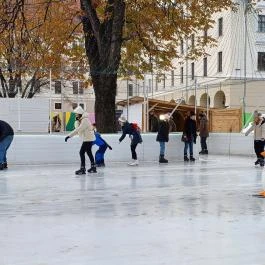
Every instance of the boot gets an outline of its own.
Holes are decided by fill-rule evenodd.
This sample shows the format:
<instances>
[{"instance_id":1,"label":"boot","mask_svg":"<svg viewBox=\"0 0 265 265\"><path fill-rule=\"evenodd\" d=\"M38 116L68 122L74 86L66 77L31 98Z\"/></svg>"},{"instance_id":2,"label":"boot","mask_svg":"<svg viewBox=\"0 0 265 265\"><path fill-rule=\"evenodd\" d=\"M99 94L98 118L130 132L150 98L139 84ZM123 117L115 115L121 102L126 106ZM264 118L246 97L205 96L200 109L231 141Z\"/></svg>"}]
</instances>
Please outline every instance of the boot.
<instances>
[{"instance_id":1,"label":"boot","mask_svg":"<svg viewBox=\"0 0 265 265\"><path fill-rule=\"evenodd\" d=\"M207 154L208 156L208 150L206 150L208 149L204 150L204 154Z\"/></svg>"},{"instance_id":2,"label":"boot","mask_svg":"<svg viewBox=\"0 0 265 265\"><path fill-rule=\"evenodd\" d=\"M105 167L105 163L103 162L101 163L96 164L96 167Z\"/></svg>"},{"instance_id":3,"label":"boot","mask_svg":"<svg viewBox=\"0 0 265 265\"><path fill-rule=\"evenodd\" d=\"M4 169L7 169L8 167L8 166L7 162L4 162L3 165L4 165Z\"/></svg>"},{"instance_id":4,"label":"boot","mask_svg":"<svg viewBox=\"0 0 265 265\"><path fill-rule=\"evenodd\" d=\"M86 171L89 173L97 173L97 171L95 165L91 165L91 168Z\"/></svg>"},{"instance_id":5,"label":"boot","mask_svg":"<svg viewBox=\"0 0 265 265\"><path fill-rule=\"evenodd\" d=\"M184 161L186 162L190 161L189 160L187 155L184 155Z\"/></svg>"},{"instance_id":6,"label":"boot","mask_svg":"<svg viewBox=\"0 0 265 265\"><path fill-rule=\"evenodd\" d=\"M191 154L190 159L190 161L193 162L195 161L195 159Z\"/></svg>"},{"instance_id":7,"label":"boot","mask_svg":"<svg viewBox=\"0 0 265 265\"><path fill-rule=\"evenodd\" d=\"M264 167L264 159L260 159L260 163L259 163L261 167Z\"/></svg>"},{"instance_id":8,"label":"boot","mask_svg":"<svg viewBox=\"0 0 265 265\"><path fill-rule=\"evenodd\" d=\"M81 175L86 174L86 169L83 167L82 167L74 173L77 175Z\"/></svg>"},{"instance_id":9,"label":"boot","mask_svg":"<svg viewBox=\"0 0 265 265\"><path fill-rule=\"evenodd\" d=\"M159 159L159 163L168 163L168 160L164 158L164 155L160 155Z\"/></svg>"},{"instance_id":10,"label":"boot","mask_svg":"<svg viewBox=\"0 0 265 265\"><path fill-rule=\"evenodd\" d=\"M258 158L255 162L254 164L256 165L260 164L260 159Z\"/></svg>"},{"instance_id":11,"label":"boot","mask_svg":"<svg viewBox=\"0 0 265 265\"><path fill-rule=\"evenodd\" d=\"M204 150L202 150L198 153L200 154L204 154Z\"/></svg>"},{"instance_id":12,"label":"boot","mask_svg":"<svg viewBox=\"0 0 265 265\"><path fill-rule=\"evenodd\" d=\"M0 166L0 170L4 170L4 163L1 163Z\"/></svg>"}]
</instances>

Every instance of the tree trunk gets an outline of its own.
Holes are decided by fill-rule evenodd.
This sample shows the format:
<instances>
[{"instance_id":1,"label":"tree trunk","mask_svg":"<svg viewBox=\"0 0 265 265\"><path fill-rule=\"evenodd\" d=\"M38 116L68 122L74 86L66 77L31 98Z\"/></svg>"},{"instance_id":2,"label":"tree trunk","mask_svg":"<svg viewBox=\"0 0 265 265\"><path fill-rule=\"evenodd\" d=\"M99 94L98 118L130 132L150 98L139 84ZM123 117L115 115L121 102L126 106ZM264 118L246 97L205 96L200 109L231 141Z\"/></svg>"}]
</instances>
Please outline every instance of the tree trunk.
<instances>
[{"instance_id":1,"label":"tree trunk","mask_svg":"<svg viewBox=\"0 0 265 265\"><path fill-rule=\"evenodd\" d=\"M116 95L117 79L117 75L101 75L93 78L93 82L95 90L95 107L96 119L96 123L98 130L102 133L112 133L116 132L116 128L115 109L116 109L115 102Z\"/></svg>"}]
</instances>

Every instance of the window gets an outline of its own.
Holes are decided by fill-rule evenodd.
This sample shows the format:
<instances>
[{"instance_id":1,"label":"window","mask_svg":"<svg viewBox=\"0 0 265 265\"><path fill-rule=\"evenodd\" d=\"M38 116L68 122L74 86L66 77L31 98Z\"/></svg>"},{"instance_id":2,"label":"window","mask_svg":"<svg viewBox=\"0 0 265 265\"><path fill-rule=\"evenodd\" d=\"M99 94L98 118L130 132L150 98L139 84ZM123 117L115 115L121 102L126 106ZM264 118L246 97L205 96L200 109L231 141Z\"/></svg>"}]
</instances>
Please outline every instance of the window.
<instances>
[{"instance_id":1,"label":"window","mask_svg":"<svg viewBox=\"0 0 265 265\"><path fill-rule=\"evenodd\" d=\"M171 86L174 86L174 70L172 70L171 73Z\"/></svg>"},{"instance_id":2,"label":"window","mask_svg":"<svg viewBox=\"0 0 265 265\"><path fill-rule=\"evenodd\" d=\"M128 84L128 96L133 96L133 84Z\"/></svg>"},{"instance_id":3,"label":"window","mask_svg":"<svg viewBox=\"0 0 265 265\"><path fill-rule=\"evenodd\" d=\"M194 34L192 34L191 39L191 48L194 49L195 47L195 38Z\"/></svg>"},{"instance_id":4,"label":"window","mask_svg":"<svg viewBox=\"0 0 265 265\"><path fill-rule=\"evenodd\" d=\"M258 52L258 71L265 71L265 52Z\"/></svg>"},{"instance_id":5,"label":"window","mask_svg":"<svg viewBox=\"0 0 265 265\"><path fill-rule=\"evenodd\" d=\"M55 103L54 107L56 111L57 110L61 110L62 104L60 103Z\"/></svg>"},{"instance_id":6,"label":"window","mask_svg":"<svg viewBox=\"0 0 265 265\"><path fill-rule=\"evenodd\" d=\"M180 81L182 85L184 82L184 69L182 66L180 69Z\"/></svg>"},{"instance_id":7,"label":"window","mask_svg":"<svg viewBox=\"0 0 265 265\"><path fill-rule=\"evenodd\" d=\"M84 93L84 83L81 81L79 81L79 94L83 95Z\"/></svg>"},{"instance_id":8,"label":"window","mask_svg":"<svg viewBox=\"0 0 265 265\"><path fill-rule=\"evenodd\" d=\"M265 32L265 15L258 15L258 32Z\"/></svg>"},{"instance_id":9,"label":"window","mask_svg":"<svg viewBox=\"0 0 265 265\"><path fill-rule=\"evenodd\" d=\"M73 94L84 94L84 83L79 81L74 81L73 84ZM78 90L79 87L79 92Z\"/></svg>"},{"instance_id":10,"label":"window","mask_svg":"<svg viewBox=\"0 0 265 265\"><path fill-rule=\"evenodd\" d=\"M203 76L206 77L207 75L207 57L203 58Z\"/></svg>"},{"instance_id":11,"label":"window","mask_svg":"<svg viewBox=\"0 0 265 265\"><path fill-rule=\"evenodd\" d=\"M184 44L183 40L181 40L180 49L181 54L183 55L184 53Z\"/></svg>"},{"instance_id":12,"label":"window","mask_svg":"<svg viewBox=\"0 0 265 265\"><path fill-rule=\"evenodd\" d=\"M195 71L194 67L194 63L191 63L191 79L194 80L194 73L195 75L194 71Z\"/></svg>"},{"instance_id":13,"label":"window","mask_svg":"<svg viewBox=\"0 0 265 265\"><path fill-rule=\"evenodd\" d=\"M218 19L218 36L222 36L223 34L223 18L222 17Z\"/></svg>"},{"instance_id":14,"label":"window","mask_svg":"<svg viewBox=\"0 0 265 265\"><path fill-rule=\"evenodd\" d=\"M55 81L55 94L61 94L61 81Z\"/></svg>"},{"instance_id":15,"label":"window","mask_svg":"<svg viewBox=\"0 0 265 265\"><path fill-rule=\"evenodd\" d=\"M85 108L85 107L84 103L80 103L79 106L81 106L84 110Z\"/></svg>"},{"instance_id":16,"label":"window","mask_svg":"<svg viewBox=\"0 0 265 265\"><path fill-rule=\"evenodd\" d=\"M73 94L78 94L78 83L79 82L75 81L73 83Z\"/></svg>"},{"instance_id":17,"label":"window","mask_svg":"<svg viewBox=\"0 0 265 265\"><path fill-rule=\"evenodd\" d=\"M222 72L222 52L218 52L218 72Z\"/></svg>"}]
</instances>

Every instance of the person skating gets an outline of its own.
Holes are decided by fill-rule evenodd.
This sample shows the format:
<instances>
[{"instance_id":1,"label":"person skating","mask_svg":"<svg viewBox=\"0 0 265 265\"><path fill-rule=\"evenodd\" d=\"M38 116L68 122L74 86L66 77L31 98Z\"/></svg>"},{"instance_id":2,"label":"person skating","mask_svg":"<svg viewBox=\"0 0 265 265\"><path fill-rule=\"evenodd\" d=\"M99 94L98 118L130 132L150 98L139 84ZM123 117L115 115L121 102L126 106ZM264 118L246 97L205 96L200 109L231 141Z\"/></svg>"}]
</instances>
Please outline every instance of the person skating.
<instances>
[{"instance_id":1,"label":"person skating","mask_svg":"<svg viewBox=\"0 0 265 265\"><path fill-rule=\"evenodd\" d=\"M81 164L81 168L74 173L78 175L86 174L86 173L85 152L89 156L91 167L88 171L88 173L96 173L96 169L94 159L94 157L92 153L92 146L95 139L95 137L93 127L89 120L87 111L86 113L81 106L78 106L74 111L74 112L76 116L75 126L75 130L70 133L65 139L65 143L71 137L78 134L81 138L83 142L82 143L79 154L80 154Z\"/></svg>"},{"instance_id":2,"label":"person skating","mask_svg":"<svg viewBox=\"0 0 265 265\"><path fill-rule=\"evenodd\" d=\"M261 113L257 113L254 117L254 121L252 125L247 131L245 134L246 136L249 135L250 132L254 130L254 148L257 158L255 165L261 164L259 165L262 167L264 167L264 157L260 154L264 151L265 139L265 119L263 118Z\"/></svg>"},{"instance_id":3,"label":"person skating","mask_svg":"<svg viewBox=\"0 0 265 265\"><path fill-rule=\"evenodd\" d=\"M111 151L112 149L112 147L106 143L106 141L102 138L100 134L97 130L96 128L96 124L94 122L93 126L96 139L96 140L92 143L98 146L100 148L96 151L95 156L95 162L97 167L103 167L105 166L104 155L108 147Z\"/></svg>"},{"instance_id":4,"label":"person skating","mask_svg":"<svg viewBox=\"0 0 265 265\"><path fill-rule=\"evenodd\" d=\"M184 128L182 138L183 143L184 141L184 161L195 161L195 159L193 156L193 143L196 143L196 139L197 135L196 130L196 117L194 112L192 111L187 113L187 116L184 123ZM189 148L190 158L188 158L188 157L188 150Z\"/></svg>"},{"instance_id":5,"label":"person skating","mask_svg":"<svg viewBox=\"0 0 265 265\"><path fill-rule=\"evenodd\" d=\"M8 168L7 159L6 154L7 156L7 151L11 144L13 140L14 134L14 132L12 128L7 122L0 120L0 170L3 170Z\"/></svg>"},{"instance_id":6,"label":"person skating","mask_svg":"<svg viewBox=\"0 0 265 265\"><path fill-rule=\"evenodd\" d=\"M122 135L119 140L120 144L126 136L128 134L131 139L131 146L130 144L132 157L132 162L128 163L128 165L133 166L137 166L139 163L137 157L136 148L139 143L142 143L142 139L139 128L138 128L137 124L131 123L128 122L125 117L123 117L123 116L119 118L119 121L121 125L122 129Z\"/></svg>"},{"instance_id":7,"label":"person skating","mask_svg":"<svg viewBox=\"0 0 265 265\"><path fill-rule=\"evenodd\" d=\"M169 122L170 116L167 114L163 115L160 115L160 119L156 141L158 141L160 145L160 150L159 163L168 163L168 161L169 160L165 159L165 143L169 141Z\"/></svg>"},{"instance_id":8,"label":"person skating","mask_svg":"<svg viewBox=\"0 0 265 265\"><path fill-rule=\"evenodd\" d=\"M201 152L200 150L199 154L208 154L208 150L206 141L209 136L208 123L208 121L205 113L201 112L199 115L199 131L201 147Z\"/></svg>"}]
</instances>

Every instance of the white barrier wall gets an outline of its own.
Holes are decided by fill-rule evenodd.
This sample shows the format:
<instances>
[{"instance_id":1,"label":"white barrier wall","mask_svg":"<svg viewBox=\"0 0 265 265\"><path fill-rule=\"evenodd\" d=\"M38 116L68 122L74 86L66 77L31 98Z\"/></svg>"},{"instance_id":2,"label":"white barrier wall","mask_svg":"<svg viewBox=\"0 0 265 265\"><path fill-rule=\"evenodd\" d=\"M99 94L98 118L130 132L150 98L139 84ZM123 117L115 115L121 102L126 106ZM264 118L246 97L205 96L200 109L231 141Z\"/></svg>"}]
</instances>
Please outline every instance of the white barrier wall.
<instances>
[{"instance_id":1,"label":"white barrier wall","mask_svg":"<svg viewBox=\"0 0 265 265\"><path fill-rule=\"evenodd\" d=\"M14 164L44 164L75 163L79 163L79 150L81 143L78 137L70 138L66 144L64 141L65 135L16 135L8 153L8 162ZM241 134L227 134L211 134L208 140L208 144L209 154L228 155L254 155L253 146L253 139L251 135L246 137ZM113 134L111 135L101 135L113 148L113 150L107 150L105 158L106 162L111 161L119 162L131 160L130 145L128 135L120 145L118 140L121 134ZM140 161L157 161L159 154L159 145L156 141L156 134L143 134L143 143L138 145L137 150ZM166 157L171 161L183 159L183 150L184 144L180 141L181 135L180 133L170 134L170 140L166 147ZM199 136L198 141L196 145L194 145L194 156L197 157L200 150ZM93 147L93 152L96 152L97 146Z\"/></svg>"}]
</instances>

